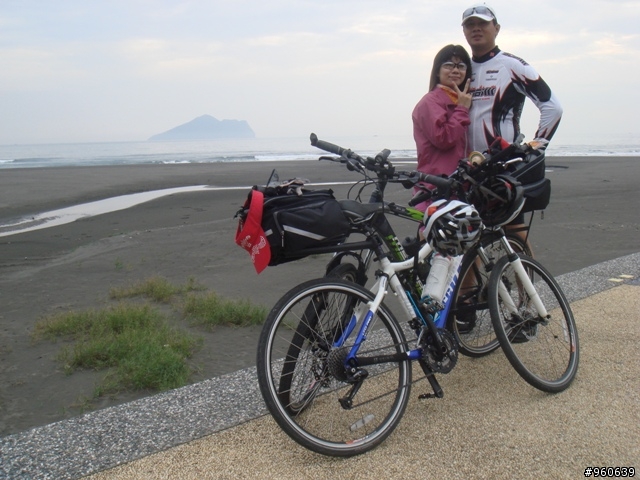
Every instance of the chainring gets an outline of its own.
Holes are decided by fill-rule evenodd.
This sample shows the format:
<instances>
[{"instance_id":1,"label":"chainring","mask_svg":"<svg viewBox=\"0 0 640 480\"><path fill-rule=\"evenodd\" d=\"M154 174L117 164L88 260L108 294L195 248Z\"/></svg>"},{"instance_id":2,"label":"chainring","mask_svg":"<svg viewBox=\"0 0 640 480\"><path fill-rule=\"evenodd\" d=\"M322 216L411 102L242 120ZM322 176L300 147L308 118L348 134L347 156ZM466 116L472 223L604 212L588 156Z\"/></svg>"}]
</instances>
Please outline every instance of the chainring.
<instances>
[{"instance_id":1,"label":"chainring","mask_svg":"<svg viewBox=\"0 0 640 480\"><path fill-rule=\"evenodd\" d=\"M458 343L455 337L446 329L439 328L438 333L444 346L445 351L441 351L436 345L432 336L428 336L424 342L422 358L433 372L445 374L450 372L454 368L457 363L458 357Z\"/></svg>"}]
</instances>

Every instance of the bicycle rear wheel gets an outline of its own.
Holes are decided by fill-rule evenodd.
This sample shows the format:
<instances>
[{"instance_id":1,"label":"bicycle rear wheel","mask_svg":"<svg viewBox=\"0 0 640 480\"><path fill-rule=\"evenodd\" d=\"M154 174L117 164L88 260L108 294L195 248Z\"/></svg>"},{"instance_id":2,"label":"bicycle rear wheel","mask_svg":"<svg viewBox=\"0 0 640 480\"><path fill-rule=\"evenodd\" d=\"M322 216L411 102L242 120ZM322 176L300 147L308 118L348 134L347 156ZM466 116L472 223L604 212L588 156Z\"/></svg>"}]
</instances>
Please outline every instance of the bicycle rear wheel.
<instances>
[{"instance_id":1,"label":"bicycle rear wheel","mask_svg":"<svg viewBox=\"0 0 640 480\"><path fill-rule=\"evenodd\" d=\"M359 276L357 267L355 265L348 263L340 263L328 272L326 276L331 277L338 278L355 283L359 283Z\"/></svg>"},{"instance_id":2,"label":"bicycle rear wheel","mask_svg":"<svg viewBox=\"0 0 640 480\"><path fill-rule=\"evenodd\" d=\"M350 456L364 453L381 443L395 429L403 414L409 398L411 381L411 363L407 360L375 365L367 367L368 375L353 398L352 406L343 401L353 385L344 367L344 361L358 331L364 313L368 312L368 303L374 298L372 293L353 283L327 277L307 282L291 290L273 308L263 328L258 344L257 371L261 393L270 412L280 427L299 444L318 453L335 456ZM366 356L393 354L407 351L405 336L391 312L383 304L372 320L368 335L359 350L359 355ZM358 323L347 335L345 331L355 313Z\"/></svg>"},{"instance_id":3,"label":"bicycle rear wheel","mask_svg":"<svg viewBox=\"0 0 640 480\"><path fill-rule=\"evenodd\" d=\"M466 254L462 262L456 287L453 297L455 306L448 319L448 327L458 341L460 353L470 357L482 357L496 350L500 344L493 327L488 300L488 286L491 271L481 261L476 248ZM494 264L507 253L500 241L502 237L498 232L491 232L483 236L481 244L490 262ZM506 237L514 251L530 254L530 249L523 239L515 234L507 233Z\"/></svg>"},{"instance_id":4,"label":"bicycle rear wheel","mask_svg":"<svg viewBox=\"0 0 640 480\"><path fill-rule=\"evenodd\" d=\"M579 360L579 344L576 324L569 304L561 288L549 272L538 261L523 255L518 255L535 288L548 314L547 318L542 318L530 297L525 291L521 280L507 257L503 257L495 266L489 281L489 302L493 324L503 350L515 370L531 385L543 391L554 393L562 391L569 387L577 372ZM515 307L515 311L507 306L510 302Z\"/></svg>"}]
</instances>

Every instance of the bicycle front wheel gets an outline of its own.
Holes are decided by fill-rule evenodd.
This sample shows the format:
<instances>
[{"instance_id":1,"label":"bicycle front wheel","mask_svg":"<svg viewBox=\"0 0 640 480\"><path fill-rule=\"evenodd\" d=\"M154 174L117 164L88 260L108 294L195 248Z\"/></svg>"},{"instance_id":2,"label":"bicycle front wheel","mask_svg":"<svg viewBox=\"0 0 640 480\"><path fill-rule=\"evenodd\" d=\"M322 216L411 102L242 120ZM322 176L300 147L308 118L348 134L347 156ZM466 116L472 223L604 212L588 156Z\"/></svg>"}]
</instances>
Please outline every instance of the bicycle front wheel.
<instances>
[{"instance_id":1,"label":"bicycle front wheel","mask_svg":"<svg viewBox=\"0 0 640 480\"><path fill-rule=\"evenodd\" d=\"M483 264L478 253L478 249L474 248L465 254L459 273L459 277L453 297L454 301L454 309L450 314L448 320L448 327L457 339L460 353L470 357L481 357L487 355L497 349L500 345L492 324L488 300L488 287L491 270L488 265ZM503 235L496 232L492 232L483 236L481 244L491 266L507 253L501 241ZM529 254L530 250L527 244L517 235L506 233L506 238L515 252Z\"/></svg>"},{"instance_id":2,"label":"bicycle front wheel","mask_svg":"<svg viewBox=\"0 0 640 480\"><path fill-rule=\"evenodd\" d=\"M503 257L495 266L490 278L489 287L489 303L493 325L503 350L509 361L522 378L535 387L545 392L555 393L565 390L575 378L579 361L579 345L577 329L570 305L560 287L550 273L538 261L523 255L519 255L522 264L547 312L547 317L542 316L525 290L522 280L507 257Z\"/></svg>"},{"instance_id":3,"label":"bicycle front wheel","mask_svg":"<svg viewBox=\"0 0 640 480\"><path fill-rule=\"evenodd\" d=\"M354 382L345 369L344 362L357 334L373 294L356 284L339 279L325 278L307 282L291 290L273 308L263 328L258 345L257 370L260 389L268 409L280 427L299 444L318 453L335 456L350 456L363 453L377 446L395 429L403 414L409 398L411 381L411 362L406 360L367 366L367 375L350 402L344 400L353 389ZM367 336L357 354L365 358L407 352L405 335L391 312L383 304L372 319Z\"/></svg>"}]
</instances>

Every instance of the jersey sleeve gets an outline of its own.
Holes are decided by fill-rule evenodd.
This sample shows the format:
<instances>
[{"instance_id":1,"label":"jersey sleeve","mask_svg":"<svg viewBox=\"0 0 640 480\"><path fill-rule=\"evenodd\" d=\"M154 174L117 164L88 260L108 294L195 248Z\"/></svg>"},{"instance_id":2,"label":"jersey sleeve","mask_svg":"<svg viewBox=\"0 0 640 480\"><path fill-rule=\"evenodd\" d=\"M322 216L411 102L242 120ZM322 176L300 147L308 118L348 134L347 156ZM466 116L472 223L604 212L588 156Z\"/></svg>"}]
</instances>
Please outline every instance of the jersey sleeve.
<instances>
[{"instance_id":1,"label":"jersey sleeve","mask_svg":"<svg viewBox=\"0 0 640 480\"><path fill-rule=\"evenodd\" d=\"M520 67L512 70L512 80L515 87L522 93L532 100L540 112L540 118L534 141L539 142L541 148L545 148L555 133L562 117L563 109L557 97L551 90L547 83L543 80L534 68L523 61L515 63Z\"/></svg>"}]
</instances>

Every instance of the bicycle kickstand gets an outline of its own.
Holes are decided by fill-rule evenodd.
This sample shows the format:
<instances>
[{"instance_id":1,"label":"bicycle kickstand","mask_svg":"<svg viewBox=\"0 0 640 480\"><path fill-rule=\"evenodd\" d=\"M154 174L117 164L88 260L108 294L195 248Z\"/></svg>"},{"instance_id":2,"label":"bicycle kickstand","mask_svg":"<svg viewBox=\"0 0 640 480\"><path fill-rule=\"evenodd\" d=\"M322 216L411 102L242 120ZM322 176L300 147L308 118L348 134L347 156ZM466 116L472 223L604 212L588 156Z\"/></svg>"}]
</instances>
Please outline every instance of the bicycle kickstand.
<instances>
[{"instance_id":1,"label":"bicycle kickstand","mask_svg":"<svg viewBox=\"0 0 640 480\"><path fill-rule=\"evenodd\" d=\"M435 377L435 373L431 371L427 365L423 361L419 361L420 364L432 388L434 393L429 393L421 394L417 397L421 400L432 398L443 398L444 394L443 390L439 383Z\"/></svg>"}]
</instances>

